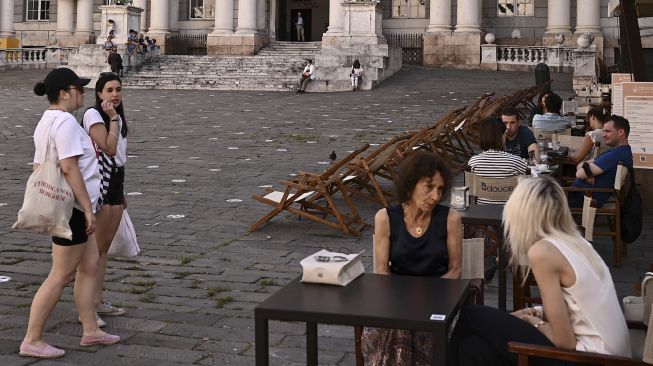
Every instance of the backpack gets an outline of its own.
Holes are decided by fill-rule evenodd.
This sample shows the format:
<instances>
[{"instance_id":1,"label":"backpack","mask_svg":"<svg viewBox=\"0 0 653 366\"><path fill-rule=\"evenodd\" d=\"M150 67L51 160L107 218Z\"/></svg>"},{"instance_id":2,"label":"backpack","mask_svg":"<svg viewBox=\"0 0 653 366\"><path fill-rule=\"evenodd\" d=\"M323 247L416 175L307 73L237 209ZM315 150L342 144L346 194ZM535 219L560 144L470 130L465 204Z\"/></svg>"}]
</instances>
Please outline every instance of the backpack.
<instances>
[{"instance_id":1,"label":"backpack","mask_svg":"<svg viewBox=\"0 0 653 366\"><path fill-rule=\"evenodd\" d=\"M630 183L630 188L621 203L620 211L621 219L621 232L622 240L627 243L632 243L640 236L642 229L642 201L641 196L636 187L634 175L634 169L629 169Z\"/></svg>"}]
</instances>

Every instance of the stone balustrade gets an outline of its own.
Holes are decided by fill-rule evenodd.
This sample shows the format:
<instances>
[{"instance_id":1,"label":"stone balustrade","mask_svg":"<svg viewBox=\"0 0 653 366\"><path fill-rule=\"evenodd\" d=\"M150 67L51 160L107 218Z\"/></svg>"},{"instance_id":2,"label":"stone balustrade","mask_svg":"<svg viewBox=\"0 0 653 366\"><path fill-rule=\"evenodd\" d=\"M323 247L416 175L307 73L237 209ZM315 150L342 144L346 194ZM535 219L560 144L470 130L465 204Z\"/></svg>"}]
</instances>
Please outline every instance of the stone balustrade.
<instances>
[{"instance_id":1,"label":"stone balustrade","mask_svg":"<svg viewBox=\"0 0 653 366\"><path fill-rule=\"evenodd\" d=\"M569 70L573 69L576 49L574 48L555 46L551 47L543 46L524 46L485 44L481 46L481 66L483 69L506 70L529 70L539 63L545 63L550 67L554 67L561 70L565 69Z\"/></svg>"},{"instance_id":2,"label":"stone balustrade","mask_svg":"<svg viewBox=\"0 0 653 366\"><path fill-rule=\"evenodd\" d=\"M43 47L37 47L33 48L8 48L0 49L0 70L13 69L28 69L51 68L55 68L66 62L69 54L75 48Z\"/></svg>"}]
</instances>

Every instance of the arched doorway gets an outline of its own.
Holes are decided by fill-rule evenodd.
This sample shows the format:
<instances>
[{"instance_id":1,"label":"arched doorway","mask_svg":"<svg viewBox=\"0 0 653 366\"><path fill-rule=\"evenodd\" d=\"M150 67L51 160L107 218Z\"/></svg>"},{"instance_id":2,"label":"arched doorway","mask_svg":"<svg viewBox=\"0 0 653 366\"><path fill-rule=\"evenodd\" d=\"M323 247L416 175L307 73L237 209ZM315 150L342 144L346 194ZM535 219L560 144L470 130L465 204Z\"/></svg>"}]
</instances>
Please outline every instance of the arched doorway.
<instances>
[{"instance_id":1,"label":"arched doorway","mask_svg":"<svg viewBox=\"0 0 653 366\"><path fill-rule=\"evenodd\" d=\"M305 41L321 41L323 33L327 32L329 17L329 0L276 0L276 20L275 24L276 32L276 40L281 41L297 41L297 36L295 26L298 11L300 11L305 24L304 31Z\"/></svg>"}]
</instances>

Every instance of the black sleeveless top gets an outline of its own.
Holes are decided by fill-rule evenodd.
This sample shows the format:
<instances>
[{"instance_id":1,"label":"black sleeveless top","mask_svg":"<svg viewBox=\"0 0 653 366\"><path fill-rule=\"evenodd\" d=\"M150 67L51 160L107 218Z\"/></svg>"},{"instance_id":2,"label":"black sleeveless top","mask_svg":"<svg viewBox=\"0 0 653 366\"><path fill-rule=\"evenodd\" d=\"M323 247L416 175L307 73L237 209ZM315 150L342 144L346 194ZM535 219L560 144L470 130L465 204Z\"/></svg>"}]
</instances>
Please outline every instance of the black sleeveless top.
<instances>
[{"instance_id":1,"label":"black sleeveless top","mask_svg":"<svg viewBox=\"0 0 653 366\"><path fill-rule=\"evenodd\" d=\"M404 220L404 208L401 204L388 207L387 211L390 222L390 269L393 274L421 276L443 276L448 270L447 223L449 207L441 205L436 205L432 212L430 223L424 234L416 239L407 229Z\"/></svg>"}]
</instances>

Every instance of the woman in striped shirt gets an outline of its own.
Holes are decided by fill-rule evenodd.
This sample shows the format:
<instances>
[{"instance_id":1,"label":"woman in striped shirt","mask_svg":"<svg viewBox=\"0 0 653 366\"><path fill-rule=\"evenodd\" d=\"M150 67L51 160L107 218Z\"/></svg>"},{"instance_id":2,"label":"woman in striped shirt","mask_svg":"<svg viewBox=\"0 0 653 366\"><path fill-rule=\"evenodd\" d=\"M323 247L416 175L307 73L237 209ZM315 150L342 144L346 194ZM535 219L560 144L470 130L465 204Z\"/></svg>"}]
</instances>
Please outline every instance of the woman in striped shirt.
<instances>
[{"instance_id":1,"label":"woman in striped shirt","mask_svg":"<svg viewBox=\"0 0 653 366\"><path fill-rule=\"evenodd\" d=\"M520 157L506 152L504 150L506 139L506 127L504 123L496 119L492 118L481 122L480 146L483 152L470 158L468 164L472 172L482 177L497 178L505 178L513 176L526 174L527 168L526 161ZM478 198L477 203L482 204L505 204L505 201L497 201Z\"/></svg>"}]
</instances>

